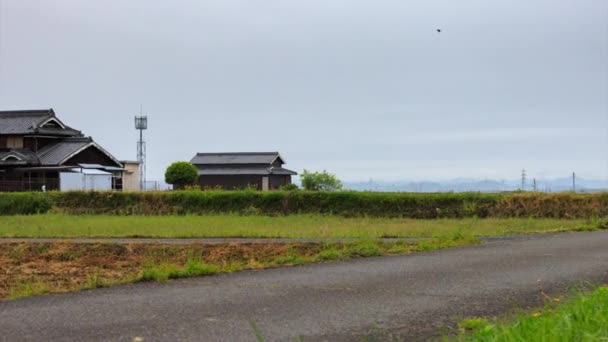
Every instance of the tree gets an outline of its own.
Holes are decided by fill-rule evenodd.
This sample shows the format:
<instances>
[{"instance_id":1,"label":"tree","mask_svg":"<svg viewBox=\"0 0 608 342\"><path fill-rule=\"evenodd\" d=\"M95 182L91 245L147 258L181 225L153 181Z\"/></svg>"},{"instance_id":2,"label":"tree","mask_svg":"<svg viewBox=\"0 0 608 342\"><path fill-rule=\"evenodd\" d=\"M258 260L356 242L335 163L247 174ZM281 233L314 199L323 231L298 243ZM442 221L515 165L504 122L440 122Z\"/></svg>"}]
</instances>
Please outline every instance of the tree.
<instances>
[{"instance_id":1,"label":"tree","mask_svg":"<svg viewBox=\"0 0 608 342\"><path fill-rule=\"evenodd\" d=\"M169 166L166 170L165 175L165 181L166 183L174 185L176 189L183 189L185 186L190 185L197 183L198 177L198 169L192 164L188 162L181 161L179 162L175 162Z\"/></svg>"},{"instance_id":2,"label":"tree","mask_svg":"<svg viewBox=\"0 0 608 342\"><path fill-rule=\"evenodd\" d=\"M302 187L306 190L319 191L332 191L341 190L343 186L340 180L334 175L324 170L321 172L311 172L304 170L301 176L301 183Z\"/></svg>"}]
</instances>

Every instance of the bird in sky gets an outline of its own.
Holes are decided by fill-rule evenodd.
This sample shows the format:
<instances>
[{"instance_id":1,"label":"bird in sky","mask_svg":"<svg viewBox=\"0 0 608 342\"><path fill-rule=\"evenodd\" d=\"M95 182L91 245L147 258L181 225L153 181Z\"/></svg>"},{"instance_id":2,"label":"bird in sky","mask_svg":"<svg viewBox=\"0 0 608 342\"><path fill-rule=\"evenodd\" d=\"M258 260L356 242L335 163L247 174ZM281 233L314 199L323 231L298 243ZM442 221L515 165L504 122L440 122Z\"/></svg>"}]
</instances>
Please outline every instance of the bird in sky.
<instances>
[{"instance_id":1,"label":"bird in sky","mask_svg":"<svg viewBox=\"0 0 608 342\"><path fill-rule=\"evenodd\" d=\"M437 29L435 30L439 33L441 33L441 29Z\"/></svg>"}]
</instances>

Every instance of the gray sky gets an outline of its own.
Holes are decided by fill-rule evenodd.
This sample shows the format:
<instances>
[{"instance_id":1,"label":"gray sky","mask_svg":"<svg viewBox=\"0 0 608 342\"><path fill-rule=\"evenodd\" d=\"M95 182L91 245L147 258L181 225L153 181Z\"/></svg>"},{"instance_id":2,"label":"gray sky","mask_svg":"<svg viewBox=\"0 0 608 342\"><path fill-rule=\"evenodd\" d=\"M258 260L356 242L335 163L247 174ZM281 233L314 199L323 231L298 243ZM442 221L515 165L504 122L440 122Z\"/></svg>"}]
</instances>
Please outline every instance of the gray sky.
<instances>
[{"instance_id":1,"label":"gray sky","mask_svg":"<svg viewBox=\"0 0 608 342\"><path fill-rule=\"evenodd\" d=\"M137 137L132 121L141 104L149 117L148 146L148 178L161 180L166 166L174 160L189 160L195 152L279 150L292 170L327 169L345 180L447 179L461 177L516 178L525 166L530 177L559 177L575 171L582 177L606 178L608 161L608 0L366 0L300 0L134 1L0 0L0 109L54 108L63 121L91 136L120 159L135 159Z\"/></svg>"}]
</instances>

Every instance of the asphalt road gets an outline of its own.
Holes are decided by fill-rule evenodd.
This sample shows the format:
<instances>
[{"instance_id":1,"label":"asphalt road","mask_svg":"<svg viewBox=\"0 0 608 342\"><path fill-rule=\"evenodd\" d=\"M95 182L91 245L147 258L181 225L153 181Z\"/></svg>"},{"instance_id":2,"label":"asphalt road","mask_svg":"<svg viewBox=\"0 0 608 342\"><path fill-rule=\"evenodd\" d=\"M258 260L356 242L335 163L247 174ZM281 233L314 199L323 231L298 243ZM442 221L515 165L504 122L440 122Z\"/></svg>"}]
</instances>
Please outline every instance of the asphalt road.
<instances>
[{"instance_id":1,"label":"asphalt road","mask_svg":"<svg viewBox=\"0 0 608 342\"><path fill-rule=\"evenodd\" d=\"M515 307L540 304L538 286L551 293L586 281L598 284L605 282L608 269L608 231L581 233L569 233L513 239L495 239L484 245L403 256L382 257L259 271L249 271L223 275L158 283L143 283L76 293L34 297L20 300L0 302L0 340L65 341L130 341L136 336L148 341L256 341L256 333L264 335L267 341L293 341L299 338L304 341L359 341L363 335L372 340L425 340L450 323L471 315L497 314Z\"/></svg>"}]
</instances>

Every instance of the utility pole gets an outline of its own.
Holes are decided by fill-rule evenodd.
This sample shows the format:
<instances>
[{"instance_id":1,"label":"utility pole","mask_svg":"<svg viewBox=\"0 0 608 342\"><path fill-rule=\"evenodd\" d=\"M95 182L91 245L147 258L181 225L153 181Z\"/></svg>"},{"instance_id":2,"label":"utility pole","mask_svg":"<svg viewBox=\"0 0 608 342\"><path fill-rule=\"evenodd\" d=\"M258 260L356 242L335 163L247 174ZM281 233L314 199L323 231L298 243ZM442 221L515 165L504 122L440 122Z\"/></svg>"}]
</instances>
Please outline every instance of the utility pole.
<instances>
[{"instance_id":1,"label":"utility pole","mask_svg":"<svg viewBox=\"0 0 608 342\"><path fill-rule=\"evenodd\" d=\"M572 188L573 192L576 192L576 175L574 171L572 174Z\"/></svg>"},{"instance_id":2,"label":"utility pole","mask_svg":"<svg viewBox=\"0 0 608 342\"><path fill-rule=\"evenodd\" d=\"M521 190L523 191L525 190L526 180L526 170L524 169L522 169L521 178Z\"/></svg>"},{"instance_id":3,"label":"utility pole","mask_svg":"<svg viewBox=\"0 0 608 342\"><path fill-rule=\"evenodd\" d=\"M533 191L535 192L537 191L537 187L536 180L537 179L533 178Z\"/></svg>"}]
</instances>

